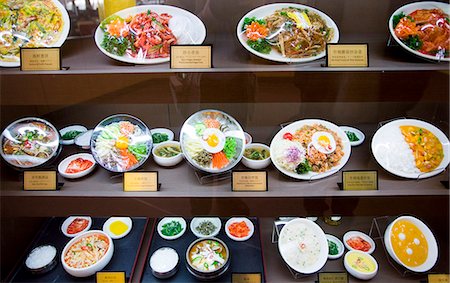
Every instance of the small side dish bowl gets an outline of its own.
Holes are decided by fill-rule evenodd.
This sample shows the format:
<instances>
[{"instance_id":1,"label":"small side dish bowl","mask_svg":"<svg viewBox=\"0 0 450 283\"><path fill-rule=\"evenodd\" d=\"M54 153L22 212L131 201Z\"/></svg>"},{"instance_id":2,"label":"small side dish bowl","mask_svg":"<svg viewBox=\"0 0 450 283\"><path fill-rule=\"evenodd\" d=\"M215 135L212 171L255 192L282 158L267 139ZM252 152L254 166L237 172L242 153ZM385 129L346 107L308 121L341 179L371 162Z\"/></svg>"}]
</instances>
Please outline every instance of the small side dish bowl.
<instances>
[{"instance_id":1,"label":"small side dish bowl","mask_svg":"<svg viewBox=\"0 0 450 283\"><path fill-rule=\"evenodd\" d=\"M119 239L124 237L129 234L132 228L132 219L129 217L110 217L103 225L103 226L102 230L106 233L113 239Z\"/></svg>"},{"instance_id":2,"label":"small side dish bowl","mask_svg":"<svg viewBox=\"0 0 450 283\"><path fill-rule=\"evenodd\" d=\"M81 234L69 241L64 248L61 254L61 260L64 270L71 275L77 277L86 277L90 276L103 269L110 261L113 255L114 251L114 245L112 240L109 235L99 230L92 230ZM90 244L90 237L94 237L98 239L91 241L95 243L93 248L97 248L103 255L96 262L84 267L74 267L73 265L77 263L76 259L72 259L76 262L71 262L71 254L72 246L75 251L79 249L76 245L83 244L84 241L88 241L88 244ZM80 247L81 252L84 251Z\"/></svg>"},{"instance_id":3,"label":"small side dish bowl","mask_svg":"<svg viewBox=\"0 0 450 283\"><path fill-rule=\"evenodd\" d=\"M166 279L171 277L177 273L178 269L180 260L178 254L175 249L168 247L161 247L154 252L151 256L149 262L150 267L153 275L157 278L162 279Z\"/></svg>"},{"instance_id":4,"label":"small side dish bowl","mask_svg":"<svg viewBox=\"0 0 450 283\"><path fill-rule=\"evenodd\" d=\"M250 144L251 144L253 140L252 141L252 137L249 133L245 132L244 133L245 141L245 145Z\"/></svg>"},{"instance_id":5,"label":"small side dish bowl","mask_svg":"<svg viewBox=\"0 0 450 283\"><path fill-rule=\"evenodd\" d=\"M360 251L354 250L353 251L349 251L345 254L344 261L344 265L347 271L353 276L359 279L364 280L369 280L373 278L377 274L378 268L378 264L374 257L369 254Z\"/></svg>"},{"instance_id":6,"label":"small side dish bowl","mask_svg":"<svg viewBox=\"0 0 450 283\"><path fill-rule=\"evenodd\" d=\"M61 226L61 230L64 235L68 237L75 237L79 235L84 232L88 231L92 225L92 221L91 217L87 216L70 216L65 220Z\"/></svg>"},{"instance_id":7,"label":"small side dish bowl","mask_svg":"<svg viewBox=\"0 0 450 283\"><path fill-rule=\"evenodd\" d=\"M232 217L226 222L225 227L225 231L228 237L233 240L236 241L245 241L251 238L254 233L254 226L252 222L248 218L242 217ZM247 235L243 235L241 236L237 235L232 231L233 229L236 225L242 226L242 228L248 227L248 231Z\"/></svg>"},{"instance_id":8,"label":"small side dish bowl","mask_svg":"<svg viewBox=\"0 0 450 283\"><path fill-rule=\"evenodd\" d=\"M327 239L329 250L328 255L328 259L337 259L341 257L344 253L345 248L344 245L341 240L334 236L329 234L325 234L325 235ZM337 254L331 254L332 245L333 246L337 249ZM330 244L330 242L334 243L335 245Z\"/></svg>"},{"instance_id":9,"label":"small side dish bowl","mask_svg":"<svg viewBox=\"0 0 450 283\"><path fill-rule=\"evenodd\" d=\"M81 125L71 125L73 126L68 126L61 129L59 131L61 138L60 143L64 145L70 145L74 144L74 141L76 137L83 133L87 131L87 128ZM69 138L70 137L66 137L66 135L70 135L70 132L73 132L74 136ZM79 134L74 134L77 133Z\"/></svg>"},{"instance_id":10,"label":"small side dish bowl","mask_svg":"<svg viewBox=\"0 0 450 283\"><path fill-rule=\"evenodd\" d=\"M216 217L195 217L191 220L190 224L190 228L192 232L195 236L199 238L208 237L213 237L217 235L220 231L221 227L221 222L220 218ZM203 227L203 230L207 229L211 232L209 233L202 233L200 228L203 226L209 226L207 227ZM210 223L212 224L208 224L208 222Z\"/></svg>"},{"instance_id":11,"label":"small side dish bowl","mask_svg":"<svg viewBox=\"0 0 450 283\"><path fill-rule=\"evenodd\" d=\"M25 262L26 268L33 274L43 274L51 270L56 267L57 263L57 250L54 246L50 245L44 245L34 248L29 254Z\"/></svg>"},{"instance_id":12,"label":"small side dish bowl","mask_svg":"<svg viewBox=\"0 0 450 283\"><path fill-rule=\"evenodd\" d=\"M365 138L365 137L364 133L360 130L356 128L348 126L340 126L340 127L345 133L349 139L351 147L352 146L356 146L360 145L364 142ZM352 141L352 138L351 140L352 133L355 135L358 140L356 141Z\"/></svg>"},{"instance_id":13,"label":"small side dish bowl","mask_svg":"<svg viewBox=\"0 0 450 283\"><path fill-rule=\"evenodd\" d=\"M359 231L349 231L343 235L343 242L345 246L348 250L356 250L370 254L375 250L375 243L372 238L367 235L366 234Z\"/></svg>"},{"instance_id":14,"label":"small side dish bowl","mask_svg":"<svg viewBox=\"0 0 450 283\"><path fill-rule=\"evenodd\" d=\"M74 143L84 149L90 149L90 141L93 133L93 129L91 129L79 135L74 139Z\"/></svg>"},{"instance_id":15,"label":"small side dish bowl","mask_svg":"<svg viewBox=\"0 0 450 283\"><path fill-rule=\"evenodd\" d=\"M271 161L270 154L270 149L267 145L260 143L250 143L245 146L244 154L242 159L242 163L247 167L251 169L255 169L256 170L265 168L270 165Z\"/></svg>"},{"instance_id":16,"label":"small side dish bowl","mask_svg":"<svg viewBox=\"0 0 450 283\"><path fill-rule=\"evenodd\" d=\"M181 151L181 147L179 141L167 141L155 145L152 150L153 160L159 165L164 167L168 167L175 166L183 160L183 154ZM178 154L175 149L178 149Z\"/></svg>"},{"instance_id":17,"label":"small side dish bowl","mask_svg":"<svg viewBox=\"0 0 450 283\"><path fill-rule=\"evenodd\" d=\"M174 140L174 132L171 130L167 128L154 128L150 130L152 137L154 146L157 144L167 141L171 141ZM157 137L156 135L158 134L163 135L158 137ZM163 138L163 140L158 140L161 138Z\"/></svg>"},{"instance_id":18,"label":"small side dish bowl","mask_svg":"<svg viewBox=\"0 0 450 283\"><path fill-rule=\"evenodd\" d=\"M65 178L72 179L84 177L93 171L96 165L96 162L94 158L91 154L85 153L79 153L70 156L61 161L58 166L58 170L59 174ZM81 170L81 171L74 173L70 173L66 172L68 168L72 161L76 162L75 160L80 159L78 158L92 162L92 165L88 166L83 164L78 164L74 165L77 169Z\"/></svg>"},{"instance_id":19,"label":"small side dish bowl","mask_svg":"<svg viewBox=\"0 0 450 283\"><path fill-rule=\"evenodd\" d=\"M185 233L187 226L185 219L181 217L163 217L159 222L157 226L157 231L160 236L164 239L169 240L174 240L180 237ZM177 227L179 228L178 233L172 233L176 228ZM168 232L173 235L166 235L168 230ZM179 227L178 225L177 223L179 223Z\"/></svg>"}]
</instances>

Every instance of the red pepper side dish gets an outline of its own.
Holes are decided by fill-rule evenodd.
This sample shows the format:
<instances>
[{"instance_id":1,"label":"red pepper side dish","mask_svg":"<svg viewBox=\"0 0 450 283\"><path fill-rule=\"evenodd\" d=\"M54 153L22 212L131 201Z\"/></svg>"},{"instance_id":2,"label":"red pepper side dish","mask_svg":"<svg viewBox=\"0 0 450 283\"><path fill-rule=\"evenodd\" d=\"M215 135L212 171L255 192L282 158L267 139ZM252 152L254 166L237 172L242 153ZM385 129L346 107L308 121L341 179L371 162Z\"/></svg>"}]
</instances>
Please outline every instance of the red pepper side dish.
<instances>
[{"instance_id":1,"label":"red pepper side dish","mask_svg":"<svg viewBox=\"0 0 450 283\"><path fill-rule=\"evenodd\" d=\"M366 241L362 238L358 236L356 236L351 238L346 241L347 244L354 249L359 250L364 252L368 252L369 251L371 247L370 243Z\"/></svg>"},{"instance_id":2,"label":"red pepper side dish","mask_svg":"<svg viewBox=\"0 0 450 283\"><path fill-rule=\"evenodd\" d=\"M65 173L69 173L73 174L74 173L78 173L86 170L92 166L93 166L93 162L92 161L81 158L78 158L71 161L65 171Z\"/></svg>"},{"instance_id":3,"label":"red pepper side dish","mask_svg":"<svg viewBox=\"0 0 450 283\"><path fill-rule=\"evenodd\" d=\"M75 218L69 225L67 229L67 233L70 234L74 234L78 233L82 231L88 226L89 222L87 219L81 218Z\"/></svg>"},{"instance_id":4,"label":"red pepper side dish","mask_svg":"<svg viewBox=\"0 0 450 283\"><path fill-rule=\"evenodd\" d=\"M245 222L246 221L242 221L240 222L235 222L231 224L228 228L229 231L231 235L236 237L241 238L248 236L250 232L250 229Z\"/></svg>"}]
</instances>

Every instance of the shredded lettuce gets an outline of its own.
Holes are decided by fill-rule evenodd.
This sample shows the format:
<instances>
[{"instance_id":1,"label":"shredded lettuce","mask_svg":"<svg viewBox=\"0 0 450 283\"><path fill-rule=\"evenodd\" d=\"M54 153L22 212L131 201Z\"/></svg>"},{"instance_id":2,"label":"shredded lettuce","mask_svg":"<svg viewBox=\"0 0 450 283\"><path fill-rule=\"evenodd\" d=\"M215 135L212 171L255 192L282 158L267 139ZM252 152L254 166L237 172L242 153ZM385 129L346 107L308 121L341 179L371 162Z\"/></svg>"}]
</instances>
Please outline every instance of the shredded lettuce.
<instances>
[{"instance_id":1,"label":"shredded lettuce","mask_svg":"<svg viewBox=\"0 0 450 283\"><path fill-rule=\"evenodd\" d=\"M128 150L135 156L138 161L139 161L147 155L147 148L146 144L142 143L136 143L138 144L128 146Z\"/></svg>"}]
</instances>

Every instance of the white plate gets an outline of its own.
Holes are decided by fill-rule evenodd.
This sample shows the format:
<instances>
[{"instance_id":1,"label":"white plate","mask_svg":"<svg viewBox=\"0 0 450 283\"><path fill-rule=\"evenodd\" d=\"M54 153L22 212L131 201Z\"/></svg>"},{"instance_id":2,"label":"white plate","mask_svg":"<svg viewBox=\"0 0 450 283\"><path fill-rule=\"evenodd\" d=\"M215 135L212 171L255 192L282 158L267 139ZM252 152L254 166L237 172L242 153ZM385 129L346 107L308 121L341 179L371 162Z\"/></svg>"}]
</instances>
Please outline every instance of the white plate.
<instances>
[{"instance_id":1,"label":"white plate","mask_svg":"<svg viewBox=\"0 0 450 283\"><path fill-rule=\"evenodd\" d=\"M279 171L288 176L296 179L309 180L319 179L324 178L333 174L339 171L347 162L350 157L351 151L351 146L347 136L338 126L330 122L324 120L316 119L307 119L294 122L283 128L275 135L271 142L270 147L270 157L272 162ZM324 126L330 130L334 132L341 138L343 147L344 155L341 159L338 165L325 172L321 173L313 172L311 171L307 173L303 174L298 174L294 172L291 172L286 169L281 167L275 159L274 149L274 145L278 142L283 139L283 135L288 132L293 133L302 127L306 125L312 125L314 124L320 124Z\"/></svg>"},{"instance_id":2,"label":"white plate","mask_svg":"<svg viewBox=\"0 0 450 283\"><path fill-rule=\"evenodd\" d=\"M190 228L192 232L196 237L200 238L209 237L213 237L217 235L220 231L221 227L221 222L220 218L216 217L195 217L191 220L190 224ZM207 235L202 234L196 230L196 227L201 223L205 221L209 221L212 222L215 226L216 228L211 234Z\"/></svg>"},{"instance_id":3,"label":"white plate","mask_svg":"<svg viewBox=\"0 0 450 283\"><path fill-rule=\"evenodd\" d=\"M87 175L93 171L96 165L96 162L92 155L87 153L78 153L80 154L75 154L68 157L61 161L58 166L58 170L59 174L65 178L71 179L78 178L82 177ZM70 163L72 161L76 159L81 158L93 162L93 165L87 169L83 171L76 173L66 173L65 171Z\"/></svg>"},{"instance_id":4,"label":"white plate","mask_svg":"<svg viewBox=\"0 0 450 283\"><path fill-rule=\"evenodd\" d=\"M348 250L358 250L353 248L347 243L347 239L348 240L353 237L360 237L364 240L369 243L371 247L370 248L367 252L359 250L358 251L364 252L370 254L374 251L376 247L375 243L371 237L359 231L349 231L343 235L343 242L345 246Z\"/></svg>"},{"instance_id":5,"label":"white plate","mask_svg":"<svg viewBox=\"0 0 450 283\"><path fill-rule=\"evenodd\" d=\"M290 267L297 272L304 274L311 274L320 270L326 263L328 256L328 243L325 234L319 225L305 218L295 218L286 223L281 230L279 235L278 248L282 258L287 264ZM292 254L295 249L299 249L304 243L307 248L312 246L318 248L318 255L314 262L309 265L304 266L299 263ZM299 234L304 232L305 230L311 233L311 237L303 237ZM313 245L310 241L315 238L317 242L317 246ZM298 231L296 239L293 234ZM306 229L302 231L298 229Z\"/></svg>"},{"instance_id":6,"label":"white plate","mask_svg":"<svg viewBox=\"0 0 450 283\"><path fill-rule=\"evenodd\" d=\"M387 228L384 235L384 242L387 250L390 256L398 263L406 268L415 272L426 272L432 268L436 264L438 257L439 252L436 240L431 230L420 220L414 217L410 216L401 216L394 220ZM400 220L407 220L414 224L418 229L422 232L426 239L428 244L428 256L424 263L420 265L415 267L411 267L404 264L396 255L393 249L391 239L390 237L392 232L393 225Z\"/></svg>"},{"instance_id":7,"label":"white plate","mask_svg":"<svg viewBox=\"0 0 450 283\"><path fill-rule=\"evenodd\" d=\"M129 217L110 217L103 225L103 226L102 230L106 233L113 239L119 239L125 237L131 231L132 227L132 219ZM124 224L128 226L128 229L124 232L121 234L117 235L113 233L110 229L111 224L116 221L119 221L124 223Z\"/></svg>"},{"instance_id":8,"label":"white plate","mask_svg":"<svg viewBox=\"0 0 450 283\"><path fill-rule=\"evenodd\" d=\"M338 254L334 255L332 255L328 254L328 258L331 259L335 259L339 258L343 255L344 251L345 250L344 245L341 240L333 235L329 234L325 234L326 238L331 241L335 243L337 245L338 249Z\"/></svg>"},{"instance_id":9,"label":"white plate","mask_svg":"<svg viewBox=\"0 0 450 283\"><path fill-rule=\"evenodd\" d=\"M450 6L448 3L428 1L424 1L422 2L418 2L407 4L399 8L393 13L389 19L389 30L391 35L398 44L403 48L409 52L415 55L426 59L440 61L450 61L450 58L444 58L440 59L434 56L421 53L417 51L412 49L403 43L395 34L393 24L393 20L394 16L399 14L402 12L407 15L419 9L439 9L443 10L446 14L450 14Z\"/></svg>"},{"instance_id":10,"label":"white plate","mask_svg":"<svg viewBox=\"0 0 450 283\"><path fill-rule=\"evenodd\" d=\"M64 235L72 238L80 234L89 230L92 224L92 220L91 217L87 216L70 216L65 220L61 226L61 230ZM67 231L68 226L77 218L80 218L88 220L88 224L86 228L83 230L77 233L73 234L68 234Z\"/></svg>"},{"instance_id":11,"label":"white plate","mask_svg":"<svg viewBox=\"0 0 450 283\"><path fill-rule=\"evenodd\" d=\"M174 139L174 135L173 131L167 128L153 128L155 129L151 129L150 131L152 135L156 133L165 134L167 134L168 138L167 142L168 141L173 141ZM158 144L159 143L154 143L154 146Z\"/></svg>"},{"instance_id":12,"label":"white plate","mask_svg":"<svg viewBox=\"0 0 450 283\"><path fill-rule=\"evenodd\" d=\"M81 134L74 139L74 143L84 149L90 149L90 141L93 133L93 129L91 129Z\"/></svg>"},{"instance_id":13,"label":"white plate","mask_svg":"<svg viewBox=\"0 0 450 283\"><path fill-rule=\"evenodd\" d=\"M173 33L177 39L178 44L195 44L197 45L202 44L206 36L206 28L202 21L195 15L183 9L177 7L166 5L144 5L128 8L120 11L114 14L123 18L150 10L159 14L163 13L167 13L173 17L169 21L169 28L171 28ZM126 55L122 56L115 55L106 51L101 45L104 35L104 33L99 26L96 30L95 35L95 41L99 50L109 57L119 61L135 64L156 64L165 62L169 62L170 58L138 59Z\"/></svg>"},{"instance_id":14,"label":"white plate","mask_svg":"<svg viewBox=\"0 0 450 283\"><path fill-rule=\"evenodd\" d=\"M67 11L63 5L57 0L52 0L53 2L61 13L62 17L63 27L58 41L57 41L53 44L47 47L60 47L65 41L69 33L70 29L70 19ZM11 62L7 62L0 60L0 66L3 67L19 67L20 65L20 58L19 61Z\"/></svg>"},{"instance_id":15,"label":"white plate","mask_svg":"<svg viewBox=\"0 0 450 283\"><path fill-rule=\"evenodd\" d=\"M242 17L237 26L236 32L239 40L242 45L250 52L255 55L265 59L279 62L292 63L301 63L308 62L322 58L326 55L325 50L315 56L304 58L293 58L283 57L281 53L274 48L272 50L269 54L264 54L257 51L253 49L246 43L247 39L245 35L242 31L245 17L246 18L256 17L257 19L261 19L272 14L277 10L284 8L293 7L301 9L307 9L318 14L326 23L328 27L332 28L334 32L334 36L329 43L337 43L339 39L339 31L337 26L333 20L329 16L322 12L314 8L307 6L299 4L293 3L278 3L276 4L271 4L262 6L254 9Z\"/></svg>"},{"instance_id":16,"label":"white plate","mask_svg":"<svg viewBox=\"0 0 450 283\"><path fill-rule=\"evenodd\" d=\"M69 145L74 144L74 142L75 138L70 140L63 140L62 137L65 133L72 131L77 131L81 132L80 135L88 130L87 129L87 128L81 125L71 125L73 126L68 126L61 129L59 131L61 138L61 144L65 145Z\"/></svg>"},{"instance_id":17,"label":"white plate","mask_svg":"<svg viewBox=\"0 0 450 283\"><path fill-rule=\"evenodd\" d=\"M441 173L449 165L450 145L449 141L443 132L434 126L424 121L413 119L399 119L388 123L379 128L372 139L371 148L373 154L376 160L384 169L393 174L402 177L415 179L419 178L420 179L434 176ZM409 148L400 131L399 126L408 125L424 128L434 134L439 140L443 146L444 158L441 163L435 171L425 173L419 172L406 172L393 167L390 163L390 161L383 157L386 154L390 154L398 152L398 143L394 141L393 137L397 131L397 129L402 138L403 146ZM415 169L419 171L413 163ZM393 159L398 160L398 157Z\"/></svg>"},{"instance_id":18,"label":"white plate","mask_svg":"<svg viewBox=\"0 0 450 283\"><path fill-rule=\"evenodd\" d=\"M254 233L254 226L252 222L248 218L242 217L232 217L234 218L230 218L226 223L224 228L226 233L229 238L235 241L245 241L251 238ZM241 237L241 238L231 235L228 228L229 228L230 225L236 222L241 222L244 221L250 230L248 235L245 237Z\"/></svg>"},{"instance_id":19,"label":"white plate","mask_svg":"<svg viewBox=\"0 0 450 283\"><path fill-rule=\"evenodd\" d=\"M174 240L180 237L185 233L187 226L185 219L181 217L164 217L164 218L160 220L157 226L157 231L160 236L164 239L169 240ZM164 224L172 222L173 221L177 221L181 224L182 230L179 234L172 236L167 236L162 234L162 228Z\"/></svg>"},{"instance_id":20,"label":"white plate","mask_svg":"<svg viewBox=\"0 0 450 283\"><path fill-rule=\"evenodd\" d=\"M365 137L364 133L360 130L356 128L348 126L340 126L340 127L344 132L349 131L354 133L359 139L358 141L353 141L355 142L350 141L350 145L353 146L357 146L363 143L365 139Z\"/></svg>"}]
</instances>

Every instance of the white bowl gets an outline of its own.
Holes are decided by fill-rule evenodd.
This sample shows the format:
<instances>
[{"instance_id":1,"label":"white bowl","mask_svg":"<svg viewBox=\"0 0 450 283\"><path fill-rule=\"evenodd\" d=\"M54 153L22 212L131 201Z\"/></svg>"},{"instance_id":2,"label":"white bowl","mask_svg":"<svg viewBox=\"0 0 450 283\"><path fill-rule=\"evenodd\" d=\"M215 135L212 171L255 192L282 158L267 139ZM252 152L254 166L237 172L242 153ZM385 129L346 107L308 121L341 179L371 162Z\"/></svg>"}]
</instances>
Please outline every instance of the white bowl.
<instances>
[{"instance_id":1,"label":"white bowl","mask_svg":"<svg viewBox=\"0 0 450 283\"><path fill-rule=\"evenodd\" d=\"M350 145L352 146L356 146L360 145L364 142L365 138L365 137L364 133L360 130L356 128L348 126L340 126L341 129L345 132L349 131L354 133L358 138L360 140L356 141L350 141Z\"/></svg>"},{"instance_id":2,"label":"white bowl","mask_svg":"<svg viewBox=\"0 0 450 283\"><path fill-rule=\"evenodd\" d=\"M129 217L110 217L103 225L103 226L102 230L106 233L113 239L119 239L125 237L131 231L132 227L132 219ZM121 234L118 235L113 233L110 228L111 224L117 221L118 221L125 223L124 224L129 228Z\"/></svg>"},{"instance_id":3,"label":"white bowl","mask_svg":"<svg viewBox=\"0 0 450 283\"><path fill-rule=\"evenodd\" d=\"M93 129L91 129L78 136L74 139L74 143L84 149L90 149L90 143L93 132Z\"/></svg>"},{"instance_id":4,"label":"white bowl","mask_svg":"<svg viewBox=\"0 0 450 283\"><path fill-rule=\"evenodd\" d=\"M378 268L378 264L374 257L369 254L360 251L355 250L347 252L344 258L344 265L347 271L353 276L359 279L364 280L368 280L372 278L377 274ZM356 256L360 259L364 260L367 264L372 265L375 269L368 272L364 272L355 268L355 265L350 262L351 258Z\"/></svg>"},{"instance_id":5,"label":"white bowl","mask_svg":"<svg viewBox=\"0 0 450 283\"><path fill-rule=\"evenodd\" d=\"M245 132L244 131L245 142L246 146L247 144L251 144L252 142L252 137L249 133Z\"/></svg>"},{"instance_id":6,"label":"white bowl","mask_svg":"<svg viewBox=\"0 0 450 283\"><path fill-rule=\"evenodd\" d=\"M65 178L71 179L78 178L82 177L87 175L93 171L96 165L96 162L92 155L87 153L78 153L80 154L75 154L68 157L61 161L58 166L58 170L59 174ZM83 171L76 173L66 173L65 171L70 163L71 162L78 158L80 158L91 161L93 164L87 169Z\"/></svg>"},{"instance_id":7,"label":"white bowl","mask_svg":"<svg viewBox=\"0 0 450 283\"><path fill-rule=\"evenodd\" d=\"M429 228L420 220L414 217L410 216L401 216L394 220L387 228L384 235L384 239L386 248L390 256L398 263L408 269L414 272L426 272L432 268L436 264L438 257L438 248L436 240L433 234ZM402 220L406 220L410 222L416 226L423 234L427 242L428 246L428 254L426 259L424 263L415 267L408 266L401 261L400 260L395 252L394 252L391 240L391 236L393 229L394 224Z\"/></svg>"},{"instance_id":8,"label":"white bowl","mask_svg":"<svg viewBox=\"0 0 450 283\"><path fill-rule=\"evenodd\" d=\"M340 239L334 236L329 234L325 234L327 240L334 242L337 246L338 250L338 254L334 255L328 254L328 258L331 259L336 259L340 258L343 254L345 249L344 245Z\"/></svg>"},{"instance_id":9,"label":"white bowl","mask_svg":"<svg viewBox=\"0 0 450 283\"><path fill-rule=\"evenodd\" d=\"M92 221L91 217L87 216L70 216L65 220L61 226L61 230L64 235L68 237L75 237L89 230L92 224ZM76 218L81 218L87 220L88 220L88 224L86 228L77 233L73 234L66 233L69 226Z\"/></svg>"},{"instance_id":10,"label":"white bowl","mask_svg":"<svg viewBox=\"0 0 450 283\"><path fill-rule=\"evenodd\" d=\"M169 139L166 141L170 141L174 140L174 132L171 130L167 128L154 128L150 130L151 134L152 135L156 133L165 134L167 134L168 138ZM159 144L161 143L153 143L155 147L155 145Z\"/></svg>"},{"instance_id":11,"label":"white bowl","mask_svg":"<svg viewBox=\"0 0 450 283\"><path fill-rule=\"evenodd\" d=\"M252 237L252 236L254 233L254 226L252 222L248 218L242 217L232 217L226 222L225 227L225 231L228 237L233 240L238 241L245 241ZM229 229L230 225L236 222L241 222L244 221L250 230L248 235L244 237L238 237L231 235Z\"/></svg>"},{"instance_id":12,"label":"white bowl","mask_svg":"<svg viewBox=\"0 0 450 283\"><path fill-rule=\"evenodd\" d=\"M181 152L177 155L172 157L162 157L155 154L156 150L162 147L166 146L175 145L179 147L181 151L181 147L179 142L177 141L167 141L155 145L152 150L152 153L154 161L159 165L165 167L175 166L183 160L183 153Z\"/></svg>"},{"instance_id":13,"label":"white bowl","mask_svg":"<svg viewBox=\"0 0 450 283\"><path fill-rule=\"evenodd\" d=\"M187 226L185 219L181 217L164 217L164 218L160 220L157 226L157 231L160 236L164 239L169 240L174 240L180 237L185 233ZM171 236L167 236L163 234L162 233L163 225L169 223L173 221L177 221L181 224L182 230L181 232L175 235Z\"/></svg>"},{"instance_id":14,"label":"white bowl","mask_svg":"<svg viewBox=\"0 0 450 283\"><path fill-rule=\"evenodd\" d=\"M110 261L113 255L114 251L114 245L112 240L109 235L99 230L92 230L79 235L68 242L64 248L61 254L61 260L63 267L67 273L73 276L78 277L86 277L90 276L103 269ZM64 259L65 255L71 246L82 239L82 238L90 236L95 234L99 234L108 239L109 245L108 249L103 257L99 261L95 263L90 266L82 268L75 268L68 266Z\"/></svg>"},{"instance_id":15,"label":"white bowl","mask_svg":"<svg viewBox=\"0 0 450 283\"><path fill-rule=\"evenodd\" d=\"M265 168L270 165L271 161L270 154L270 149L267 145L260 143L250 143L245 146L245 149L252 148L262 148L266 150L267 151L269 155L266 159L262 160L253 160L246 157L245 156L245 152L244 150L244 155L242 159L242 163L247 167L251 169L255 169L256 170Z\"/></svg>"},{"instance_id":16,"label":"white bowl","mask_svg":"<svg viewBox=\"0 0 450 283\"><path fill-rule=\"evenodd\" d=\"M64 134L70 131L77 131L82 132L79 134L81 134L87 131L87 128L81 125L71 125L73 126L68 126L63 128L60 130L59 131L61 138L60 143L64 145L69 145L74 144L74 142L75 138L70 140L63 140L62 137Z\"/></svg>"},{"instance_id":17,"label":"white bowl","mask_svg":"<svg viewBox=\"0 0 450 283\"><path fill-rule=\"evenodd\" d=\"M190 228L193 234L197 237L201 238L208 237L212 237L216 236L219 232L221 228L221 222L220 218L216 217L195 217L191 220L190 224ZM204 221L209 221L214 224L216 228L211 234L207 235L201 233L196 230L196 227Z\"/></svg>"},{"instance_id":18,"label":"white bowl","mask_svg":"<svg viewBox=\"0 0 450 283\"><path fill-rule=\"evenodd\" d=\"M348 250L358 250L353 248L346 242L353 237L360 237L364 240L370 244L370 249L367 251L362 251L360 252L365 252L369 254L370 254L374 251L376 246L374 241L367 235L366 234L359 231L349 231L343 235L343 242L345 246Z\"/></svg>"}]
</instances>

